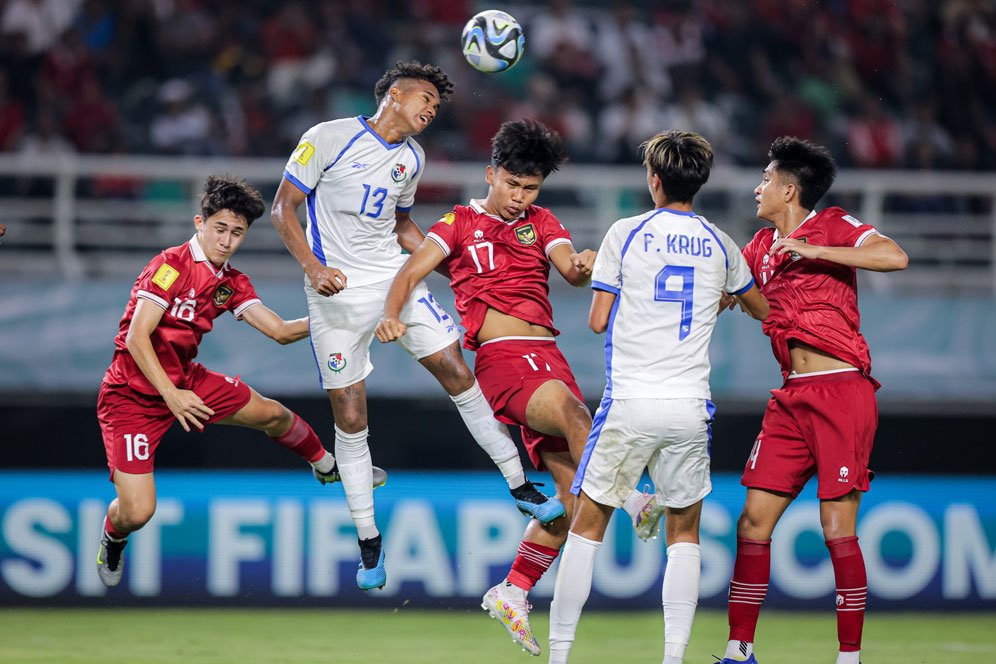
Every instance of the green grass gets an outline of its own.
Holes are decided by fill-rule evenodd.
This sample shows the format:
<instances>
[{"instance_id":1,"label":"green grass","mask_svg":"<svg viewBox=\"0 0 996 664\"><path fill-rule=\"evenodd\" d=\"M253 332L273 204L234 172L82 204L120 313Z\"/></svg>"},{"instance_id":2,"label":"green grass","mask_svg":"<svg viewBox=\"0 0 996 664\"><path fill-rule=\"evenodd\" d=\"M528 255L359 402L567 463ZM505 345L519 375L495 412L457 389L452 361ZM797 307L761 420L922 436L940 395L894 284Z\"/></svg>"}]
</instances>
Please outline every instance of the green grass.
<instances>
[{"instance_id":1,"label":"green grass","mask_svg":"<svg viewBox=\"0 0 996 664\"><path fill-rule=\"evenodd\" d=\"M536 611L532 624L545 653L535 660L513 646L500 625L480 612L277 609L253 610L169 609L7 609L0 609L0 661L4 664L104 664L111 661L132 664L182 664L415 663L435 664L455 662L481 664L546 662L547 612ZM866 618L864 664L976 664L996 657L996 613L927 614L923 613L871 614ZM655 664L662 657L662 621L658 613L591 613L583 616L571 662L578 664L621 664L632 662ZM833 664L836 648L833 613L770 612L763 612L759 632L759 656L764 664ZM724 612L699 611L685 660L686 664L706 664L725 647L726 621Z\"/></svg>"}]
</instances>

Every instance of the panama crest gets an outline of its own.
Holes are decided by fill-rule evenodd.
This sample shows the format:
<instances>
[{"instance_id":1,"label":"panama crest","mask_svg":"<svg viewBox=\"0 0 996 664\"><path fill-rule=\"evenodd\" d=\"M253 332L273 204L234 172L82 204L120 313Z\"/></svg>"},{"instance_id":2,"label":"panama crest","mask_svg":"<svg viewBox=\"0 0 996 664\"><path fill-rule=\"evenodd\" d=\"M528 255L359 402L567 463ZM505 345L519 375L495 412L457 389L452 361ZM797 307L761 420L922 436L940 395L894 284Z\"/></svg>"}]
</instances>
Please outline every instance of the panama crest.
<instances>
[{"instance_id":1,"label":"panama crest","mask_svg":"<svg viewBox=\"0 0 996 664\"><path fill-rule=\"evenodd\" d=\"M520 244L527 245L533 245L536 241L536 235L532 224L528 224L517 228L516 227L515 232L516 237Z\"/></svg>"},{"instance_id":2,"label":"panama crest","mask_svg":"<svg viewBox=\"0 0 996 664\"><path fill-rule=\"evenodd\" d=\"M328 361L328 367L335 373L339 373L347 366L347 362L341 353L330 353Z\"/></svg>"},{"instance_id":3,"label":"panama crest","mask_svg":"<svg viewBox=\"0 0 996 664\"><path fill-rule=\"evenodd\" d=\"M396 163L391 173L391 176L394 182L399 183L403 182L406 177L406 166L400 163Z\"/></svg>"}]
</instances>

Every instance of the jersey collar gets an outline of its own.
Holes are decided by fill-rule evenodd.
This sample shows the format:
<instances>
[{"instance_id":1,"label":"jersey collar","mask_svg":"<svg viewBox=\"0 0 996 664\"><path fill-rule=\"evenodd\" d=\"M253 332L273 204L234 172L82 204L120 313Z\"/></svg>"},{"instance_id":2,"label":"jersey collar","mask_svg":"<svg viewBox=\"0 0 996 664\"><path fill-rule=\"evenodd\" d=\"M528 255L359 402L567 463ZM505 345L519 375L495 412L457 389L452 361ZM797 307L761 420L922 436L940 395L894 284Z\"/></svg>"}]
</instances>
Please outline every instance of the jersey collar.
<instances>
[{"instance_id":1,"label":"jersey collar","mask_svg":"<svg viewBox=\"0 0 996 664\"><path fill-rule=\"evenodd\" d=\"M368 118L361 115L356 117L366 131L370 133L382 146L389 150L393 150L401 146L405 143L406 139L403 140L397 143L387 143L368 123Z\"/></svg>"},{"instance_id":2,"label":"jersey collar","mask_svg":"<svg viewBox=\"0 0 996 664\"><path fill-rule=\"evenodd\" d=\"M216 270L214 266L208 259L200 243L196 232L188 242L191 248L191 254L195 262L204 262L210 271L219 279L224 276L224 272L230 269L227 259L221 268Z\"/></svg>"},{"instance_id":3,"label":"jersey collar","mask_svg":"<svg viewBox=\"0 0 996 664\"><path fill-rule=\"evenodd\" d=\"M793 231L789 234L790 236L796 232L800 228L808 221L814 217L815 217L817 213L816 210L812 210L806 218ZM779 233L776 227L774 233L773 240L779 239Z\"/></svg>"},{"instance_id":4,"label":"jersey collar","mask_svg":"<svg viewBox=\"0 0 996 664\"><path fill-rule=\"evenodd\" d=\"M504 224L509 225L513 224L520 220L525 218L529 209L528 207L520 213L520 215L513 220L507 221L497 215L494 215L486 211L483 205L483 201L479 199L470 199L469 205L472 209L481 214L483 214L499 221Z\"/></svg>"}]
</instances>

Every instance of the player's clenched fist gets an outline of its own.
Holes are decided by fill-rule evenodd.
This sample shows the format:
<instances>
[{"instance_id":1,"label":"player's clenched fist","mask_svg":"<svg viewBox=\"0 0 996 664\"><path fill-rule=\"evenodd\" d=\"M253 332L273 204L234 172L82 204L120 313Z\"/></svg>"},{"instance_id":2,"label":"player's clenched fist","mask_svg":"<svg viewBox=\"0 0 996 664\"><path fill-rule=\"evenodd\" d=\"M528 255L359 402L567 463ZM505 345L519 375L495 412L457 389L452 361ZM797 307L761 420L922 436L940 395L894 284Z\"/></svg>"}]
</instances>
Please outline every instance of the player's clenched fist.
<instances>
[{"instance_id":1,"label":"player's clenched fist","mask_svg":"<svg viewBox=\"0 0 996 664\"><path fill-rule=\"evenodd\" d=\"M375 335L380 342L385 343L397 340L405 334L408 327L397 318L382 318L375 329Z\"/></svg>"},{"instance_id":2,"label":"player's clenched fist","mask_svg":"<svg viewBox=\"0 0 996 664\"><path fill-rule=\"evenodd\" d=\"M308 277L313 287L318 294L325 296L331 296L340 292L346 288L347 279L345 274L338 269L319 265L308 269L307 272Z\"/></svg>"},{"instance_id":3,"label":"player's clenched fist","mask_svg":"<svg viewBox=\"0 0 996 664\"><path fill-rule=\"evenodd\" d=\"M596 251L588 249L578 253L571 254L570 259L573 266L583 275L591 275L597 254Z\"/></svg>"}]
</instances>

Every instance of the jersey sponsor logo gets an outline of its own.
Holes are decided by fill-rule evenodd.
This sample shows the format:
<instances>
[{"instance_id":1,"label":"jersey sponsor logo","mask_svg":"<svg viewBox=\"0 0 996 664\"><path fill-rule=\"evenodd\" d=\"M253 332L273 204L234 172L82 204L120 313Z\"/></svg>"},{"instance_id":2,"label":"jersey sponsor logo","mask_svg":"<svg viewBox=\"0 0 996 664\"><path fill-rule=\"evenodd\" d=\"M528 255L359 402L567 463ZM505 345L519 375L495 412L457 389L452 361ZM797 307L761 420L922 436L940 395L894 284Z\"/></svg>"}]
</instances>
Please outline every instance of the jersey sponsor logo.
<instances>
[{"instance_id":1,"label":"jersey sponsor logo","mask_svg":"<svg viewBox=\"0 0 996 664\"><path fill-rule=\"evenodd\" d=\"M370 164L365 164L357 161L353 161L351 165L352 169L360 170L364 170L369 168Z\"/></svg>"},{"instance_id":2,"label":"jersey sponsor logo","mask_svg":"<svg viewBox=\"0 0 996 664\"><path fill-rule=\"evenodd\" d=\"M168 290L178 277L179 275L179 271L166 263L163 263L152 278L152 282L164 290Z\"/></svg>"},{"instance_id":3,"label":"jersey sponsor logo","mask_svg":"<svg viewBox=\"0 0 996 664\"><path fill-rule=\"evenodd\" d=\"M213 302L218 307L222 307L229 298L234 294L234 290L229 285L222 285L218 287L213 296Z\"/></svg>"},{"instance_id":4,"label":"jersey sponsor logo","mask_svg":"<svg viewBox=\"0 0 996 664\"><path fill-rule=\"evenodd\" d=\"M478 229L474 231L474 240L476 241L480 241L484 239L484 233L482 230Z\"/></svg>"},{"instance_id":5,"label":"jersey sponsor logo","mask_svg":"<svg viewBox=\"0 0 996 664\"><path fill-rule=\"evenodd\" d=\"M535 243L537 238L532 224L526 224L515 229L515 235L520 244L527 245L531 245Z\"/></svg>"},{"instance_id":6,"label":"jersey sponsor logo","mask_svg":"<svg viewBox=\"0 0 996 664\"><path fill-rule=\"evenodd\" d=\"M330 353L328 361L328 367L335 373L339 373L344 370L347 364L346 360L341 353Z\"/></svg>"},{"instance_id":7,"label":"jersey sponsor logo","mask_svg":"<svg viewBox=\"0 0 996 664\"><path fill-rule=\"evenodd\" d=\"M315 147L310 142L305 140L300 143L292 154L292 159L303 166L307 165L315 153Z\"/></svg>"},{"instance_id":8,"label":"jersey sponsor logo","mask_svg":"<svg viewBox=\"0 0 996 664\"><path fill-rule=\"evenodd\" d=\"M838 482L848 483L849 470L847 466L842 466L839 471L839 475Z\"/></svg>"},{"instance_id":9,"label":"jersey sponsor logo","mask_svg":"<svg viewBox=\"0 0 996 664\"><path fill-rule=\"evenodd\" d=\"M406 177L406 169L405 165L400 163L396 163L391 173L392 180L397 183L400 183L404 181Z\"/></svg>"},{"instance_id":10,"label":"jersey sponsor logo","mask_svg":"<svg viewBox=\"0 0 996 664\"><path fill-rule=\"evenodd\" d=\"M447 225L452 225L455 221L455 213L450 212L443 215L438 221Z\"/></svg>"}]
</instances>

